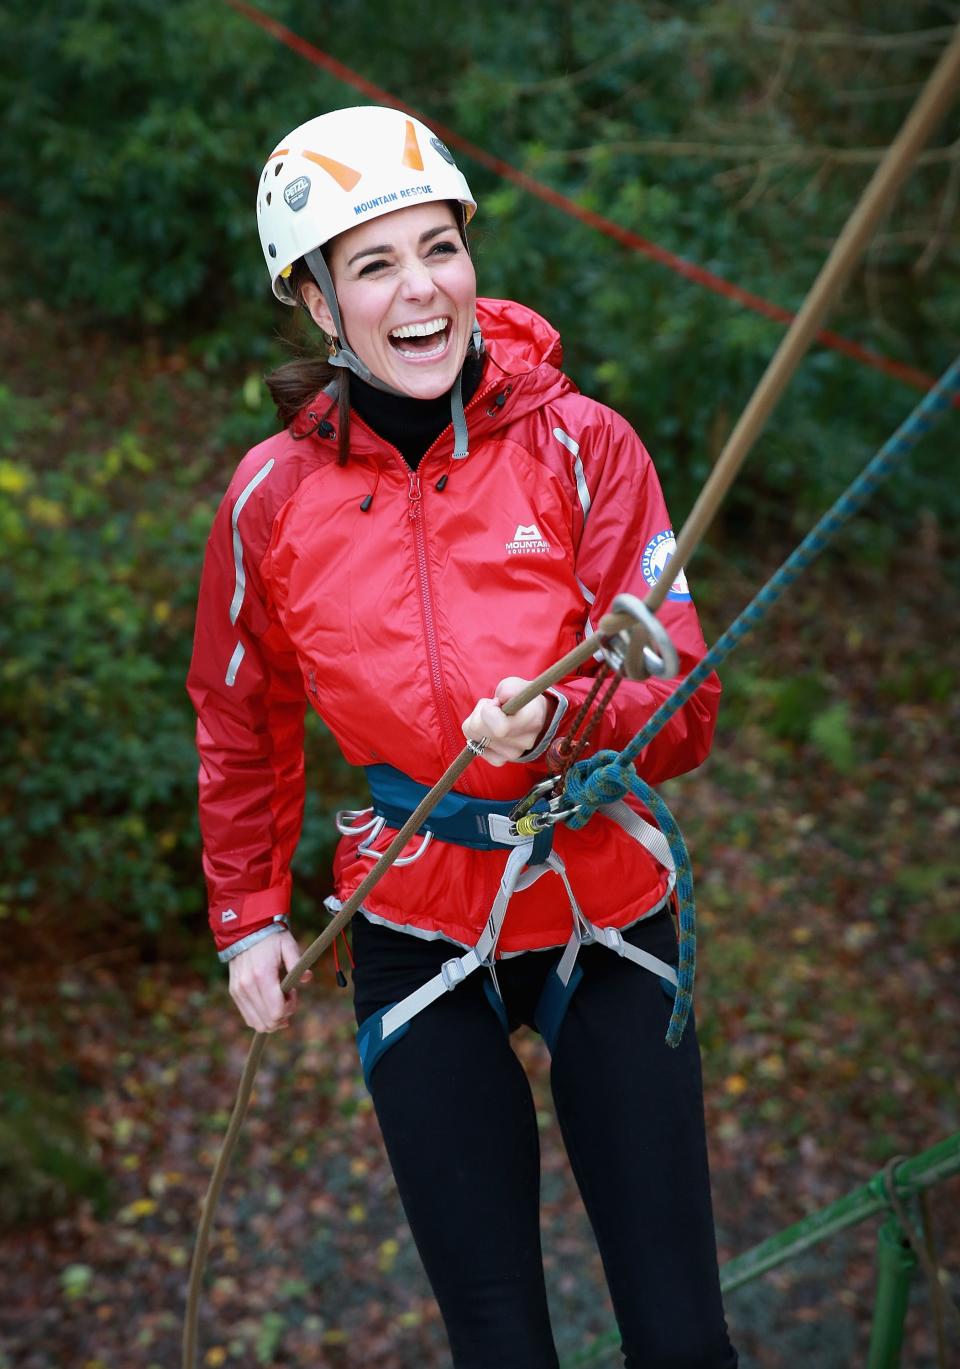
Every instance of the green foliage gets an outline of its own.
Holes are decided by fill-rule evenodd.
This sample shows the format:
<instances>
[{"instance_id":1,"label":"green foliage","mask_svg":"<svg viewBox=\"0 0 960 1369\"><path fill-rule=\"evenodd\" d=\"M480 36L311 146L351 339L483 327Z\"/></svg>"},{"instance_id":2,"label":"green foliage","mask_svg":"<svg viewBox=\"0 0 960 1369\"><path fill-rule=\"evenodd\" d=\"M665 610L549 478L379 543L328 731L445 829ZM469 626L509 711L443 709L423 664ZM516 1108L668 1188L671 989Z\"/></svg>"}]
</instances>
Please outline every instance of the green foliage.
<instances>
[{"instance_id":1,"label":"green foliage","mask_svg":"<svg viewBox=\"0 0 960 1369\"><path fill-rule=\"evenodd\" d=\"M264 1316L258 1332L255 1348L257 1363L263 1365L268 1365L275 1362L275 1356L283 1338L286 1322L286 1318L279 1312L267 1312Z\"/></svg>"},{"instance_id":2,"label":"green foliage","mask_svg":"<svg viewBox=\"0 0 960 1369\"><path fill-rule=\"evenodd\" d=\"M856 768L858 755L852 728L849 703L842 699L831 700L831 691L821 675L810 672L786 673L779 677L752 674L747 663L741 662L724 687L724 724L737 726L748 722L759 727L776 742L798 748L810 747L811 753L840 774L849 776ZM737 820L754 822L749 810ZM771 746L770 759L774 759L776 752Z\"/></svg>"},{"instance_id":3,"label":"green foliage","mask_svg":"<svg viewBox=\"0 0 960 1369\"><path fill-rule=\"evenodd\" d=\"M810 739L813 744L833 767L842 774L849 775L856 771L857 755L850 725L850 708L842 700L823 710L812 721L810 727Z\"/></svg>"},{"instance_id":4,"label":"green foliage","mask_svg":"<svg viewBox=\"0 0 960 1369\"><path fill-rule=\"evenodd\" d=\"M154 932L188 901L195 908L197 844L191 794L193 770L190 711L183 689L197 576L211 507L166 478L132 433L124 433L96 459L67 453L55 469L43 471L9 459L0 464L0 486L5 494L0 585L5 611L0 624L0 792L0 836L5 852L0 917L23 919L39 908L74 925L85 910L98 909L100 923L116 928L131 919Z\"/></svg>"}]
</instances>

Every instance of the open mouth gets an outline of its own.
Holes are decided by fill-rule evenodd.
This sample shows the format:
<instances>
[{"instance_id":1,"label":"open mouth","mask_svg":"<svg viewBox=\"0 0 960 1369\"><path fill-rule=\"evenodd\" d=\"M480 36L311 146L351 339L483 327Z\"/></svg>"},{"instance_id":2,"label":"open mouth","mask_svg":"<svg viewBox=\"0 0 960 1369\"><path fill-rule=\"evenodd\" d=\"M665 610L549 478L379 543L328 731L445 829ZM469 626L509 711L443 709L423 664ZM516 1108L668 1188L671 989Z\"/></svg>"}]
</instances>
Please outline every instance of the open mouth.
<instances>
[{"instance_id":1,"label":"open mouth","mask_svg":"<svg viewBox=\"0 0 960 1369\"><path fill-rule=\"evenodd\" d=\"M440 356L445 350L449 341L452 320L444 316L423 322L400 326L392 330L388 335L391 346L401 357L422 360Z\"/></svg>"}]
</instances>

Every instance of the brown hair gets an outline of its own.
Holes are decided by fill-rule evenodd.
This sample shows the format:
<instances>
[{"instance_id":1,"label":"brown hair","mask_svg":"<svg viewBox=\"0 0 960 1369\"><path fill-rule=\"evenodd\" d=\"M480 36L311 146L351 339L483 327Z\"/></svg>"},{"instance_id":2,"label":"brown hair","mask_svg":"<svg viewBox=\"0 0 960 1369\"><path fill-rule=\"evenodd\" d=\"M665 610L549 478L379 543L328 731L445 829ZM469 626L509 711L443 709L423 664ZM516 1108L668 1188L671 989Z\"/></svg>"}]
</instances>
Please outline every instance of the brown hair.
<instances>
[{"instance_id":1,"label":"brown hair","mask_svg":"<svg viewBox=\"0 0 960 1369\"><path fill-rule=\"evenodd\" d=\"M326 358L307 347L301 347L297 356L278 367L265 377L265 382L276 407L279 421L285 427L289 426L306 404L333 383L337 414L338 462L342 465L347 464L349 449L349 380L343 368L332 366ZM299 305L306 307L302 294L302 285L314 279L305 261L302 257L293 266L289 283ZM332 340L321 333L323 348L329 349Z\"/></svg>"}]
</instances>

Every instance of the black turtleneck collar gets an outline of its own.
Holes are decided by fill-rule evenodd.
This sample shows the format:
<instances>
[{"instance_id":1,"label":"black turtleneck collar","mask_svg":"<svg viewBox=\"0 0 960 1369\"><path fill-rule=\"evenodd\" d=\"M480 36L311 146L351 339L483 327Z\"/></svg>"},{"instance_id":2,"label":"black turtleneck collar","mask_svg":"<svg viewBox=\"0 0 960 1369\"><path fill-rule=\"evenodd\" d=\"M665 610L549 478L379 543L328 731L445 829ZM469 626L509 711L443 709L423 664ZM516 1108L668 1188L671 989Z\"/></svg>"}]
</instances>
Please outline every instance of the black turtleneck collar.
<instances>
[{"instance_id":1,"label":"black turtleneck collar","mask_svg":"<svg viewBox=\"0 0 960 1369\"><path fill-rule=\"evenodd\" d=\"M416 469L424 454L451 422L451 391L436 398L426 400L386 393L350 374L349 378L351 406L369 427L399 450L412 469ZM479 357L471 350L465 361L462 374L462 398L465 406L478 389L483 370L483 356Z\"/></svg>"}]
</instances>

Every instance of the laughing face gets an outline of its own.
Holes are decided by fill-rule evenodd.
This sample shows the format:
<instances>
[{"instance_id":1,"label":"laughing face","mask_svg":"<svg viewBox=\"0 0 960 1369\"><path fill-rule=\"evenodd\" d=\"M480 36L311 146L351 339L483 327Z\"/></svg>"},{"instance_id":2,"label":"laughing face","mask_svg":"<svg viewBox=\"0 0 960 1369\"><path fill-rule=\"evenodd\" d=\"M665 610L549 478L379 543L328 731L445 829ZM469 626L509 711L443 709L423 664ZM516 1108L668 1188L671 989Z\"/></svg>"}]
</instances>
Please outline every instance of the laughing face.
<instances>
[{"instance_id":1,"label":"laughing face","mask_svg":"<svg viewBox=\"0 0 960 1369\"><path fill-rule=\"evenodd\" d=\"M445 203L432 203L403 208L352 228L335 238L326 253L339 302L346 342L378 379L413 398L437 398L451 388L463 364L475 318L476 282L472 261L461 239L452 209ZM315 321L328 335L336 332L332 317L318 286L309 282L303 286L303 296Z\"/></svg>"}]
</instances>

